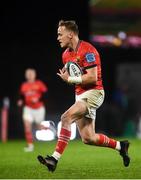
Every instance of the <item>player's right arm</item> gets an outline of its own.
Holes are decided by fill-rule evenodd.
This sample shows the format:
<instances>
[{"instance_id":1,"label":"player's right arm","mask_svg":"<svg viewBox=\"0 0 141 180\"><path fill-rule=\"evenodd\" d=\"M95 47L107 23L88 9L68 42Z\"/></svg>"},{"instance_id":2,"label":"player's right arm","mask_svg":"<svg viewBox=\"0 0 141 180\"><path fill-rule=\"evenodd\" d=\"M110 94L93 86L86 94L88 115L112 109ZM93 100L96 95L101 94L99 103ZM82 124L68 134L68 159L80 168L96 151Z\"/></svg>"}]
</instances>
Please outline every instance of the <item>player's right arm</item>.
<instances>
[{"instance_id":1,"label":"player's right arm","mask_svg":"<svg viewBox=\"0 0 141 180\"><path fill-rule=\"evenodd\" d=\"M69 75L68 72L64 66L61 70L60 68L59 71L57 74L62 80L68 83L68 79Z\"/></svg>"},{"instance_id":2,"label":"player's right arm","mask_svg":"<svg viewBox=\"0 0 141 180\"><path fill-rule=\"evenodd\" d=\"M62 54L62 62L64 65L62 69L59 69L59 72L57 74L62 80L68 83L68 79L69 75L67 70L65 66L66 62L65 56L64 55L66 51Z\"/></svg>"}]
</instances>

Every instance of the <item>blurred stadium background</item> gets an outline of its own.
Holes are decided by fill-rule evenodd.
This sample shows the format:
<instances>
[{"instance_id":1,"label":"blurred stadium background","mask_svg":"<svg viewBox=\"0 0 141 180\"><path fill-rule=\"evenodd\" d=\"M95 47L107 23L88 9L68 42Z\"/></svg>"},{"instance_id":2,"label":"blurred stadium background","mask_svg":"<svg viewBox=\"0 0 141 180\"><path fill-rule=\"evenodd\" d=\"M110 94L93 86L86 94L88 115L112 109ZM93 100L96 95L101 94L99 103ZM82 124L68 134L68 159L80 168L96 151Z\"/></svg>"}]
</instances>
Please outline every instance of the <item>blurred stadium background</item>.
<instances>
[{"instance_id":1,"label":"blurred stadium background","mask_svg":"<svg viewBox=\"0 0 141 180\"><path fill-rule=\"evenodd\" d=\"M69 2L69 8L60 1L55 4L52 2L46 3L46 1L38 2L27 1L23 2L16 1L7 3L3 2L1 6L3 9L1 19L1 42L0 55L1 59L0 64L0 80L1 84L0 93L0 107L2 110L4 98L8 98L10 102L8 120L8 139L23 138L23 127L21 117L21 111L17 108L16 104L18 89L22 81L24 81L24 72L27 67L33 67L37 69L38 77L48 84L49 90L47 100L47 114L46 119L53 120L55 123L59 121L60 114L73 103L74 96L72 93L72 88L63 83L56 75L59 67L62 67L61 58L61 51L56 39L57 35L56 32L57 24L60 19L75 19L79 26L81 39L88 40L97 47L101 55L103 70L103 75L106 97L104 105L99 109L97 117L97 129L104 131L108 134L116 136L121 136L125 134L136 136L139 123L141 107L141 83L140 79L141 75L141 65L140 61L141 57L141 2L137 0L113 0L106 0L102 1L98 0L91 0L82 2L74 1ZM64 91L66 92L64 97Z\"/></svg>"},{"instance_id":2,"label":"blurred stadium background","mask_svg":"<svg viewBox=\"0 0 141 180\"><path fill-rule=\"evenodd\" d=\"M62 68L61 57L62 52L56 40L57 34L56 32L59 19L74 19L78 24L80 32L80 38L91 42L96 46L101 55L104 85L106 93L105 101L102 107L98 110L96 123L97 127L97 131L102 131L109 135L119 137L141 138L141 78L141 1L137 0L90 0L86 1L72 0L68 2L62 1L36 1L17 1L13 1L2 1L1 6L2 10L0 23L1 27L0 40L0 81L1 85L0 92L0 109L1 111L0 122L2 121L3 108L9 105L8 112L8 140L24 139L23 126L21 116L21 111L16 105L18 89L21 83L24 79L24 72L27 67L34 67L37 71L38 77L48 84L49 89L46 107L47 111L46 120L54 121L57 127L60 116L74 101L74 96L72 92L73 87L68 86L59 79L56 74L61 66ZM0 124L0 129L2 125Z\"/></svg>"}]
</instances>

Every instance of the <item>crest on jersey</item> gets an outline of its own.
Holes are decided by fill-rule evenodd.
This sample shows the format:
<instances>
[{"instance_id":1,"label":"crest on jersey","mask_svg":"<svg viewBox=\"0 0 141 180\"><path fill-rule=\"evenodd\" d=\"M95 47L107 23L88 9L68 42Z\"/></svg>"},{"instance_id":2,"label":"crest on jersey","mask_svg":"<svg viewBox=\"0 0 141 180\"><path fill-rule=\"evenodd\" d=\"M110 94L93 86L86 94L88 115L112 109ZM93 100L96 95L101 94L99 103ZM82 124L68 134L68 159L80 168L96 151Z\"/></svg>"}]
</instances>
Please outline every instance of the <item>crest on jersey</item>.
<instances>
[{"instance_id":1,"label":"crest on jersey","mask_svg":"<svg viewBox=\"0 0 141 180\"><path fill-rule=\"evenodd\" d=\"M80 61L80 56L77 56L76 61L78 64Z\"/></svg>"},{"instance_id":2,"label":"crest on jersey","mask_svg":"<svg viewBox=\"0 0 141 180\"><path fill-rule=\"evenodd\" d=\"M94 53L87 53L86 56L85 56L88 63L94 62L96 59Z\"/></svg>"}]
</instances>

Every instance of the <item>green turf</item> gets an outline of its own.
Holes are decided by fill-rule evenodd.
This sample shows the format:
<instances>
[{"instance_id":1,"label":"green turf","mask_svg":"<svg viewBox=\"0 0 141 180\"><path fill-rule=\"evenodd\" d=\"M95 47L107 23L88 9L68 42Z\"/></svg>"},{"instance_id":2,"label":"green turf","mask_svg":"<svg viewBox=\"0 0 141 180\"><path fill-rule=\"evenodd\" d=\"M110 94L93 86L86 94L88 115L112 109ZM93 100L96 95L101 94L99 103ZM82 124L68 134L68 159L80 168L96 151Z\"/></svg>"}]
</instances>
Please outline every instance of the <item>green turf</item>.
<instances>
[{"instance_id":1,"label":"green turf","mask_svg":"<svg viewBox=\"0 0 141 180\"><path fill-rule=\"evenodd\" d=\"M24 141L10 141L4 144L0 143L0 179L60 179L141 179L141 140L134 139L130 139L131 144L129 152L131 157L131 163L129 167L125 167L123 166L121 158L116 151L106 148L102 148L91 146L85 145L80 141L76 140L69 143L68 147L59 162L56 170L54 173L48 172L46 168L38 162L36 158L38 154L46 155L46 153L52 154L56 142L35 142L35 151L31 153L25 153L23 150L25 143Z\"/></svg>"}]
</instances>

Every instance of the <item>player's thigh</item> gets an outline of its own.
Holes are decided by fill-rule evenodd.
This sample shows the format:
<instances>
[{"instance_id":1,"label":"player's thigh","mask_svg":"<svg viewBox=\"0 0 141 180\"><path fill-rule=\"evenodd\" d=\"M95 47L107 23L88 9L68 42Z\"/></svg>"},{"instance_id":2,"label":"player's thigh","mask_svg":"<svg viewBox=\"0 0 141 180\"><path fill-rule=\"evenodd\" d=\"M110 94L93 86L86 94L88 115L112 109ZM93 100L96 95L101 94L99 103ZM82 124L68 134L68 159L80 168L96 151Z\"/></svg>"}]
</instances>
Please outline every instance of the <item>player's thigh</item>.
<instances>
[{"instance_id":1,"label":"player's thigh","mask_svg":"<svg viewBox=\"0 0 141 180\"><path fill-rule=\"evenodd\" d=\"M25 123L24 124L26 123L27 125L28 123L33 123L33 112L31 108L26 106L23 108L23 114L22 115L23 120ZM27 122L27 123L26 122Z\"/></svg>"},{"instance_id":2,"label":"player's thigh","mask_svg":"<svg viewBox=\"0 0 141 180\"><path fill-rule=\"evenodd\" d=\"M33 116L34 114L34 120L36 124L40 124L41 122L45 120L45 107L41 107L38 109L34 110Z\"/></svg>"},{"instance_id":3,"label":"player's thigh","mask_svg":"<svg viewBox=\"0 0 141 180\"><path fill-rule=\"evenodd\" d=\"M94 90L90 90L85 92L81 94L76 96L76 102L79 101L84 101L86 104L88 109L88 113L85 116L89 118L91 118L95 120L96 114L96 109L98 109L102 104L104 100L104 90L100 90L92 89Z\"/></svg>"},{"instance_id":4,"label":"player's thigh","mask_svg":"<svg viewBox=\"0 0 141 180\"><path fill-rule=\"evenodd\" d=\"M66 118L73 120L71 121L76 121L83 117L87 112L87 110L88 112L87 107L85 102L77 101L79 102L75 102L62 116L64 119L68 119Z\"/></svg>"}]
</instances>

